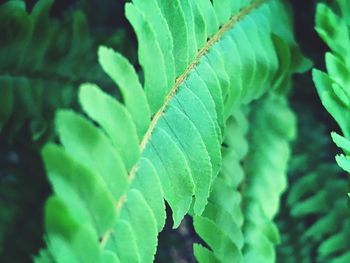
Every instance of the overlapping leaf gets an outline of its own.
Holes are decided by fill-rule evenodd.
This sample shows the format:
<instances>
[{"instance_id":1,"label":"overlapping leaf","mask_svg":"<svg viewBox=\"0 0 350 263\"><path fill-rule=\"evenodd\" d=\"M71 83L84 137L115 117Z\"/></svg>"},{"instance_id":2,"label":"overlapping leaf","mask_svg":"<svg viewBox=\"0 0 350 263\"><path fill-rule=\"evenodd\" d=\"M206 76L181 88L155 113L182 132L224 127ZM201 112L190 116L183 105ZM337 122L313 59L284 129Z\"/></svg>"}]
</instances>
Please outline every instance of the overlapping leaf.
<instances>
[{"instance_id":1,"label":"overlapping leaf","mask_svg":"<svg viewBox=\"0 0 350 263\"><path fill-rule=\"evenodd\" d=\"M281 244L277 251L278 253L278 261L290 263L299 262L348 262L349 258L349 248L347 244L347 239L349 235L349 226L348 207L346 195L347 189L347 182L339 167L329 159L328 153L332 148L331 142L325 131L323 124L316 123L313 116L306 114L301 120L299 138L290 168L290 176L291 186L288 191L285 199L285 203L282 207L278 221L281 232Z\"/></svg>"},{"instance_id":2,"label":"overlapping leaf","mask_svg":"<svg viewBox=\"0 0 350 263\"><path fill-rule=\"evenodd\" d=\"M320 36L332 50L325 54L327 73L314 69L313 74L313 78L322 103L327 110L337 122L340 127L344 137L334 132L332 134L332 138L336 145L343 150L344 154L337 155L336 160L339 166L347 172L350 172L350 149L349 145L350 131L349 127L350 115L349 87L350 57L349 15L347 12L349 8L348 4L344 1L334 1L334 3L339 8L340 14L338 14L325 4L319 4L317 8L316 17L316 30ZM346 185L343 180L335 179L328 184L323 185L322 189L310 198L303 201L300 205L295 207L294 214L301 215L311 213L323 213L327 210L332 210L332 212L322 217L312 228L308 230L307 235L312 237L317 240L321 238L326 238L320 246L318 251L321 258L329 262L349 262L350 256L347 239L349 228L349 218L346 212ZM314 174L310 174L305 181L301 181L295 191L294 196L291 197L292 201L303 197L303 193L297 190L301 187L305 187L305 191L315 191L308 181L316 180L319 176L317 172ZM341 226L335 223L343 222ZM338 172L333 172L334 176Z\"/></svg>"},{"instance_id":3,"label":"overlapping leaf","mask_svg":"<svg viewBox=\"0 0 350 263\"><path fill-rule=\"evenodd\" d=\"M344 150L346 156L349 151L349 141L350 131L349 127L350 113L349 106L350 108L349 93L347 86L349 85L350 59L350 37L349 35L350 29L345 17L341 17L324 4L319 4L317 9L316 20L316 30L330 48L331 52L326 53L326 61L327 73L314 69L313 74L313 78L318 92L322 102L325 107L337 122L345 136L343 137L335 133L331 134L336 145ZM349 164L348 157L340 154L337 158L338 165L342 167L344 170L349 172ZM341 1L335 1L345 9L346 5Z\"/></svg>"},{"instance_id":4,"label":"overlapping leaf","mask_svg":"<svg viewBox=\"0 0 350 263\"><path fill-rule=\"evenodd\" d=\"M60 107L71 107L76 95L76 86L83 82L94 81L109 84L104 74L97 63L96 46L103 41L97 37L90 36L87 19L82 11L75 11L72 15L66 16L60 22L49 15L54 0L41 0L36 3L29 14L26 9L25 1L13 0L0 5L0 29L1 33L0 54L0 86L1 90L0 103L0 133L10 141L26 123L30 123L30 129L33 135L33 139L37 141L44 141L52 135L52 121L55 110Z\"/></svg>"},{"instance_id":5,"label":"overlapping leaf","mask_svg":"<svg viewBox=\"0 0 350 263\"><path fill-rule=\"evenodd\" d=\"M337 155L336 159L339 166L346 171L350 173L350 163L349 158L350 149L349 145L350 131L349 123L350 119L350 109L349 92L347 88L349 84L350 60L350 38L349 34L350 30L346 17L341 17L324 4L319 4L317 9L316 22L316 29L320 36L331 48L331 52L326 53L326 61L327 73L314 69L313 74L313 78L322 103L337 122L343 132L344 137L336 133L332 133L332 137L337 146L343 150L344 154ZM339 1L339 5L345 8L345 4Z\"/></svg>"},{"instance_id":6,"label":"overlapping leaf","mask_svg":"<svg viewBox=\"0 0 350 263\"><path fill-rule=\"evenodd\" d=\"M191 210L196 230L213 251L196 245L195 253L199 261L207 261L208 257L219 262L238 262L242 260L241 250L244 242L241 231L243 220L239 205L241 196L236 189L242 179L226 174L218 177L222 162L220 146L224 138L231 138L225 125L233 110L258 98L270 90L284 94L288 87L291 72L299 69L299 58L292 34L289 15L283 4L278 1L239 1L203 1L178 0L170 1L158 0L136 1L125 5L125 12L137 35L139 46L138 53L144 81L141 82L130 63L118 53L103 47L98 51L100 64L106 72L120 88L124 104L104 93L95 84L86 84L80 87L79 100L86 117L71 111L59 111L56 120L56 127L62 147L50 144L44 147L43 154L46 166L55 194L47 206L46 237L50 256L56 262L77 262L85 260L79 241L85 238L95 262L151 262L156 250L157 234L163 227L165 218L164 199L169 203L173 213L174 227L178 226L185 214ZM237 171L242 171L238 164L245 152L231 144L232 148L225 153L226 158L237 155ZM43 252L37 262L50 262L48 254ZM58 218L52 215L61 210L68 215L64 218ZM267 212L270 218L275 212ZM279 130L274 133L286 134ZM60 256L63 252L68 257Z\"/></svg>"},{"instance_id":7,"label":"overlapping leaf","mask_svg":"<svg viewBox=\"0 0 350 263\"><path fill-rule=\"evenodd\" d=\"M280 197L287 187L287 169L289 158L291 154L289 143L296 137L296 124L295 117L284 98L272 94L260 103L256 104L252 110L252 118L250 132L248 136L250 149L244 163L244 170L246 177L243 190L244 198L243 202L245 222L243 228L243 232L246 240L245 249L245 258L246 262L276 262L274 246L280 242L278 230L273 220L279 210Z\"/></svg>"},{"instance_id":8,"label":"overlapping leaf","mask_svg":"<svg viewBox=\"0 0 350 263\"><path fill-rule=\"evenodd\" d=\"M227 121L227 135L224 141L225 146L222 150L223 160L221 170L213 185L208 203L202 215L194 217L194 226L196 231L199 235L209 246L211 250L199 244L194 244L194 254L199 262L224 262L225 259L234 262L241 262L243 259L242 251L244 243L244 239L242 229L244 218L243 213L241 208L242 196L239 188L244 178L244 171L241 162L248 152L248 143L246 137L248 130L248 122L243 110L236 110Z\"/></svg>"}]
</instances>

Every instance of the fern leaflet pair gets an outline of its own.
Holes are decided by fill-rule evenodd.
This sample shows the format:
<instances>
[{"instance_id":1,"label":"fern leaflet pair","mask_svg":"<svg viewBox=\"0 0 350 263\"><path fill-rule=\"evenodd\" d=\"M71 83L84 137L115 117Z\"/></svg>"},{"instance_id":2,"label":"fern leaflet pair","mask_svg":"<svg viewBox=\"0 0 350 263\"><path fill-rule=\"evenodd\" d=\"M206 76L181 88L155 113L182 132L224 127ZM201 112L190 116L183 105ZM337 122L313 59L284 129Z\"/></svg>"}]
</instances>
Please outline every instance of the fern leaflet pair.
<instances>
[{"instance_id":1,"label":"fern leaflet pair","mask_svg":"<svg viewBox=\"0 0 350 263\"><path fill-rule=\"evenodd\" d=\"M78 97L84 115L68 110L58 110L55 122L61 146L50 143L43 148L42 154L54 194L47 202L45 213L47 250L43 250L35 262L153 262L156 250L158 233L162 230L165 220L165 199L171 208L174 226L178 226L187 213L193 216L195 230L208 246L194 245L194 253L199 262L271 262L275 258L273 246L278 242L278 234L272 221L278 206L278 197L285 187L286 166L289 156L288 143L294 136L294 118L284 99L289 90L291 73L304 71L308 65L299 52L293 38L290 16L284 4L276 0L262 1L202 1L179 0L173 1L151 0L145 1L135 0L125 6L126 16L135 30L139 42L138 56L143 75L142 83L133 66L122 55L104 47L99 48L98 57L102 68L119 87L123 103L106 94L96 84L85 84L80 87ZM252 118L253 129L248 134L250 149L239 148L235 141L244 135L245 118ZM261 102L251 108L246 105L260 98ZM264 188L279 190L268 196ZM244 132L230 133L235 125ZM276 184L269 182L271 176L279 178ZM263 138L264 130L270 130L271 134ZM271 159L277 151L280 158ZM233 172L232 167L240 174L241 179ZM290 122L284 123L285 115ZM280 115L273 115L275 109ZM259 140L267 140L264 145ZM231 161L235 167L228 166Z\"/></svg>"}]
</instances>

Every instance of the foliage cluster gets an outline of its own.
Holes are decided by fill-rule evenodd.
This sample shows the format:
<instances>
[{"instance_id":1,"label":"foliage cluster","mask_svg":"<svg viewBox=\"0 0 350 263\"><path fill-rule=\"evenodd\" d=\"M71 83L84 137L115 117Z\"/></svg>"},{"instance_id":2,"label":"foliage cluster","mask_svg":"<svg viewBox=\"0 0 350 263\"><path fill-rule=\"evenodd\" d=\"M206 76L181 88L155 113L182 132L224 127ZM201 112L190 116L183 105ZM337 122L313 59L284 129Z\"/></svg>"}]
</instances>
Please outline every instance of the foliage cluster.
<instances>
[{"instance_id":1,"label":"foliage cluster","mask_svg":"<svg viewBox=\"0 0 350 263\"><path fill-rule=\"evenodd\" d=\"M348 80L350 69L350 4L345 0L334 1L332 8L319 2L316 13L316 31L331 49L326 55L327 73L314 69L313 78L322 103L342 129L332 135L333 142L345 153L336 155L337 165L330 157L333 149L323 124L311 115L305 105L300 109L291 97L295 92L291 76L309 71L312 63L302 55L294 36L291 5L281 0L146 0L134 0L120 5L127 19L120 28L101 27L93 14L107 14L109 4L98 3L100 10L91 8L92 4L82 0L56 16L51 14L53 0L39 0L30 8L21 0L9 0L0 6L0 128L3 162L0 173L0 261L24 262L28 259L9 253L17 247L36 262L78 263L159 262L180 261L181 255L164 254L156 247L163 248L170 242L169 226L177 230L178 236L192 233L186 249L191 254L187 261L212 262L350 262L347 182L341 171L350 172L350 145ZM29 218L27 237L33 237L42 248L28 246L26 238L21 244L8 245L22 238L15 232L24 216ZM35 222L39 222L44 231L36 229ZM22 187L32 181L35 187ZM31 172L37 174L28 180Z\"/></svg>"}]
</instances>

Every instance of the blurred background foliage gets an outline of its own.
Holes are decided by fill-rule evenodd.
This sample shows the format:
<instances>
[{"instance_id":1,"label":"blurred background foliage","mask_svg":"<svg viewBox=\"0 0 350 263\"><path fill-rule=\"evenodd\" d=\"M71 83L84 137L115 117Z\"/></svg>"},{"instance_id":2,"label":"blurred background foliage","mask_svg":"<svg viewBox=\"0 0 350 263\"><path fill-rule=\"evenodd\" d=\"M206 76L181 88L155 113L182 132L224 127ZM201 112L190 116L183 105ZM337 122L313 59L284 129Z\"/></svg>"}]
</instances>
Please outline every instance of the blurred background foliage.
<instances>
[{"instance_id":1,"label":"blurred background foliage","mask_svg":"<svg viewBox=\"0 0 350 263\"><path fill-rule=\"evenodd\" d=\"M47 14L46 27L39 23L36 29L41 38L32 40L30 49L23 50L23 41L29 38L23 33L28 25L15 19L17 13L9 15L0 12L0 87L2 94L0 98L0 113L5 107L15 109L5 116L0 116L0 262L29 262L43 244L43 204L51 190L46 178L38 150L45 141L52 138L52 119L56 107L76 107L76 90L80 83L90 81L99 83L111 93L118 96L117 90L109 79L102 72L97 63L96 48L102 44L110 46L127 56L137 68L136 55L137 45L135 36L124 16L124 0L56 0ZM320 171L319 180L341 180L346 187L346 179L337 168L333 168L335 148L328 138L331 130L338 130L337 126L322 107L313 85L310 71L306 74L295 76L294 86L291 96L291 103L299 118L299 139L295 142L293 151L295 156L291 162L289 183L293 186L305 174L313 171ZM282 236L282 243L278 250L278 262L314 262L311 258L317 259L318 242L310 243L307 238L301 239L302 234L323 214L296 216L288 202L292 189L286 192L282 201L281 212L277 220L281 228ZM296 37L305 55L313 60L316 68L324 69L324 54L326 47L314 32L314 14L317 0L290 0L294 13ZM160 235L156 262L195 262L192 253L192 243L200 241L193 231L191 219L187 217L176 231L171 229L172 222L168 222ZM11 2L23 2L27 13L32 14L37 0L11 1L0 1L2 5ZM2 95L8 85L15 85L14 94ZM15 38L19 44L6 49L6 44ZM295 261L287 261L288 255L299 253ZM335 174L330 174L327 169L334 170ZM43 54L38 62L38 54ZM311 261L301 261L307 257ZM327 168L319 166L326 163ZM328 178L331 176L339 176L339 178Z\"/></svg>"}]
</instances>

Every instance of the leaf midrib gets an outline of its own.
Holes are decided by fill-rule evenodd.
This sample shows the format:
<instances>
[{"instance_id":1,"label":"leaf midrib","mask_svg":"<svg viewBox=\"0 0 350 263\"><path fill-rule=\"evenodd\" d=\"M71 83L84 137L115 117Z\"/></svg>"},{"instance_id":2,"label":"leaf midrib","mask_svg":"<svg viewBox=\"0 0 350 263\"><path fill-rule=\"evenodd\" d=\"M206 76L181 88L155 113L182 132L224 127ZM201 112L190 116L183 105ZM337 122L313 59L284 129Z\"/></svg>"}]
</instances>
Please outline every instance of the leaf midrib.
<instances>
[{"instance_id":1,"label":"leaf midrib","mask_svg":"<svg viewBox=\"0 0 350 263\"><path fill-rule=\"evenodd\" d=\"M159 121L172 99L176 94L178 90L181 85L188 77L191 72L210 49L213 45L221 39L225 33L231 29L242 19L265 2L269 0L255 0L248 6L240 10L237 14L233 16L224 24L220 28L217 33L212 36L207 42L205 46L199 50L195 58L181 75L177 77L175 83L166 96L164 102L158 111L154 115L152 119L149 127L145 134L140 143L140 154L142 154L147 144L150 140L153 131L156 127ZM133 167L129 173L128 178L129 182L132 182L137 172L138 168L138 162ZM118 201L116 205L116 209L120 210L126 200L126 195L123 195ZM101 239L101 246L105 245L112 231L113 230L109 230Z\"/></svg>"},{"instance_id":2,"label":"leaf midrib","mask_svg":"<svg viewBox=\"0 0 350 263\"><path fill-rule=\"evenodd\" d=\"M177 91L183 82L187 79L189 75L196 66L213 45L221 39L224 34L228 31L243 18L268 0L257 0L252 3L247 7L240 10L239 13L231 17L228 22L221 26L218 32L208 40L205 46L198 51L197 55L193 61L189 65L183 73L176 79L175 83L167 95L163 104L160 108L155 114L152 119L150 125L143 138L140 144L140 149L141 155L144 150L151 137L153 131L156 127L158 122L162 116L169 104L173 97L176 95ZM137 165L136 163L130 172L128 177L130 182L132 181L137 171Z\"/></svg>"}]
</instances>

